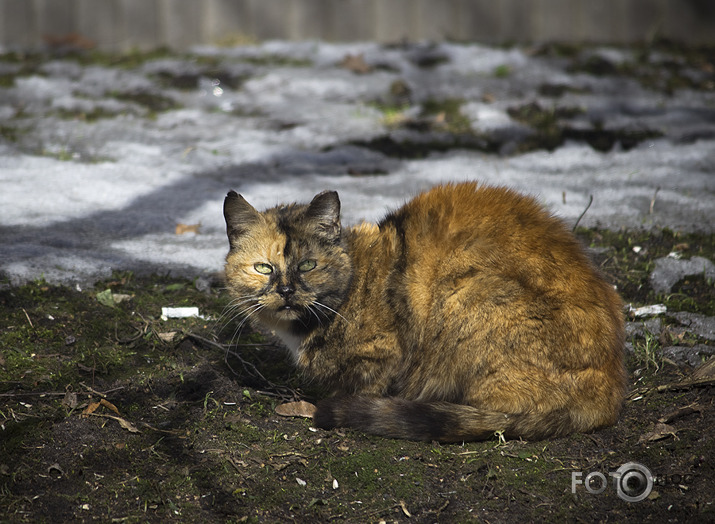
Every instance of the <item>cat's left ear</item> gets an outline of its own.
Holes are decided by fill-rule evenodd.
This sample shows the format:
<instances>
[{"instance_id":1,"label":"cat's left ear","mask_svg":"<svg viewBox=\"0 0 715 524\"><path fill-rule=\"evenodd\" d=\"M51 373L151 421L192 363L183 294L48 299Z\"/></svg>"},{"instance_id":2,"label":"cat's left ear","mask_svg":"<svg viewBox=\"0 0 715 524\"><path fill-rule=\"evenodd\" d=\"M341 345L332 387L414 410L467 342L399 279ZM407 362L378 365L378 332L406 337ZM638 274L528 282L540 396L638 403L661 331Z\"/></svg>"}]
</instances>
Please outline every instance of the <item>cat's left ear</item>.
<instances>
[{"instance_id":1,"label":"cat's left ear","mask_svg":"<svg viewBox=\"0 0 715 524\"><path fill-rule=\"evenodd\" d=\"M315 196L309 205L306 214L306 218L315 223L317 232L331 241L335 241L339 239L341 233L340 212L340 200L337 192L333 191L324 191Z\"/></svg>"},{"instance_id":2,"label":"cat's left ear","mask_svg":"<svg viewBox=\"0 0 715 524\"><path fill-rule=\"evenodd\" d=\"M240 195L233 191L229 191L224 201L224 206L223 210L227 228L227 234L230 241L243 235L255 224L261 220L261 214L254 208Z\"/></svg>"}]
</instances>

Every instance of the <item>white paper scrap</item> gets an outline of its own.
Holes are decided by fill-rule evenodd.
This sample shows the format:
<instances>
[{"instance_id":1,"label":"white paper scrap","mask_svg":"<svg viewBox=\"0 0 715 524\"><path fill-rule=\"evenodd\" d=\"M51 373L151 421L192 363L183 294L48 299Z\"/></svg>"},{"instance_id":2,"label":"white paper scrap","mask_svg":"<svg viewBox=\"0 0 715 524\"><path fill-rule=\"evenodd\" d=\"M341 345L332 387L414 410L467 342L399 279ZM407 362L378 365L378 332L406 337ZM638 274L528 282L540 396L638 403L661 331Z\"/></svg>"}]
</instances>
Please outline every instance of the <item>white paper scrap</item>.
<instances>
[{"instance_id":1,"label":"white paper scrap","mask_svg":"<svg viewBox=\"0 0 715 524\"><path fill-rule=\"evenodd\" d=\"M162 314L161 316L162 320L173 319L186 318L199 317L199 311L198 307L162 307Z\"/></svg>"}]
</instances>

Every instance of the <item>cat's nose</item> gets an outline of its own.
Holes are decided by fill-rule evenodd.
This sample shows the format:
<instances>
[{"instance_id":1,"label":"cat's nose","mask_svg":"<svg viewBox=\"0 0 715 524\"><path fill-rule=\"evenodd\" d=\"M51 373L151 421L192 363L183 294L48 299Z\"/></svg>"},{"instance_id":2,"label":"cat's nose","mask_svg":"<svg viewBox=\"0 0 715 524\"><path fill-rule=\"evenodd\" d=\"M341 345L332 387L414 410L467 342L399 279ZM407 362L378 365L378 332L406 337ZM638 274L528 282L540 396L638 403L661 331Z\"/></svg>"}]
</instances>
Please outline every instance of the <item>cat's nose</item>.
<instances>
[{"instance_id":1,"label":"cat's nose","mask_svg":"<svg viewBox=\"0 0 715 524\"><path fill-rule=\"evenodd\" d=\"M291 285L282 285L277 288L277 292L283 299L288 300L295 292L295 288Z\"/></svg>"}]
</instances>

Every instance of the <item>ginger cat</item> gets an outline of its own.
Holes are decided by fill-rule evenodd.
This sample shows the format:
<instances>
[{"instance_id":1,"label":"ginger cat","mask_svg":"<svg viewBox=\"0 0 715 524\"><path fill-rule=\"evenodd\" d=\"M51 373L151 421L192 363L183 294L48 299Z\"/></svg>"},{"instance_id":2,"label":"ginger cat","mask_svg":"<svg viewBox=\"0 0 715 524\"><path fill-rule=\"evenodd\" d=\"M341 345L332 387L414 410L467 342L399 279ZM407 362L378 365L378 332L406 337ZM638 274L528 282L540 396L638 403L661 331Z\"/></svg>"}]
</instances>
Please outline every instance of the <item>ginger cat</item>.
<instances>
[{"instance_id":1,"label":"ginger cat","mask_svg":"<svg viewBox=\"0 0 715 524\"><path fill-rule=\"evenodd\" d=\"M539 439L589 431L616 423L626 388L622 304L616 292L604 281L567 228L532 199L505 188L465 183L435 187L387 215L380 223L341 228L339 195L331 190L318 194L309 205L281 205L260 213L233 190L225 198L224 211L230 247L225 268L229 291L252 321L276 332L289 348L298 368L308 377L332 389L335 395L318 402L314 423L321 428L350 427L387 437L454 442L485 439L500 431L507 438Z\"/></svg>"}]
</instances>

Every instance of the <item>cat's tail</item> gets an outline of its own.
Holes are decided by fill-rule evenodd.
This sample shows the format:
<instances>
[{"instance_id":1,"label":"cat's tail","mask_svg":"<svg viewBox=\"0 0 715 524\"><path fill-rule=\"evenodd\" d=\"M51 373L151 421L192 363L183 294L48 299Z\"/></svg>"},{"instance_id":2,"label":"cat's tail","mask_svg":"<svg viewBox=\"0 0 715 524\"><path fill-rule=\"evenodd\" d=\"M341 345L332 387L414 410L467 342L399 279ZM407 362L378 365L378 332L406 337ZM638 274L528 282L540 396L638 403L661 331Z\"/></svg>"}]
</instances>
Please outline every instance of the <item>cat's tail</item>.
<instances>
[{"instance_id":1,"label":"cat's tail","mask_svg":"<svg viewBox=\"0 0 715 524\"><path fill-rule=\"evenodd\" d=\"M575 424L571 411L564 409L542 413L509 414L483 410L471 406L442 402L421 402L392 397L343 396L325 399L318 403L313 423L320 428L350 427L369 433L387 437L429 441L454 442L485 440L500 434L507 438L520 438L535 440L566 435L573 432L586 430L579 424Z\"/></svg>"}]
</instances>

